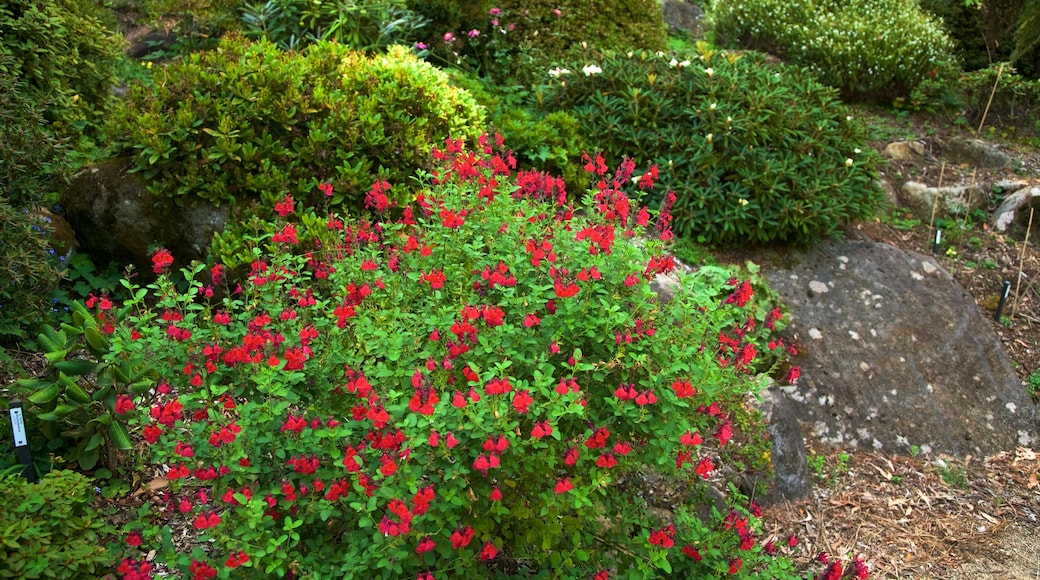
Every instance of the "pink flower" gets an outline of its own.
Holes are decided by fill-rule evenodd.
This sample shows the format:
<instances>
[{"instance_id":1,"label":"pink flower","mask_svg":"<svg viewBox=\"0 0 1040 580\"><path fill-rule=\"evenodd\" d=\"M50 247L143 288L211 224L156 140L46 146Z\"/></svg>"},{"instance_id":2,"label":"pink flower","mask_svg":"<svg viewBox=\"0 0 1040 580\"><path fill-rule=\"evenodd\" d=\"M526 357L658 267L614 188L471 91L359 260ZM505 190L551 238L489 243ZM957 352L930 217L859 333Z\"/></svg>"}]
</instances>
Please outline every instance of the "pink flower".
<instances>
[{"instance_id":1,"label":"pink flower","mask_svg":"<svg viewBox=\"0 0 1040 580\"><path fill-rule=\"evenodd\" d=\"M448 43L453 42L455 38L453 33L451 32L446 32L443 37L443 40Z\"/></svg>"},{"instance_id":2,"label":"pink flower","mask_svg":"<svg viewBox=\"0 0 1040 580\"><path fill-rule=\"evenodd\" d=\"M492 16L498 16L501 12L501 8L495 7L494 7L489 10L489 15Z\"/></svg>"},{"instance_id":3,"label":"pink flower","mask_svg":"<svg viewBox=\"0 0 1040 580\"><path fill-rule=\"evenodd\" d=\"M472 29L466 34L471 38L475 38L479 37L481 33L478 29Z\"/></svg>"}]
</instances>

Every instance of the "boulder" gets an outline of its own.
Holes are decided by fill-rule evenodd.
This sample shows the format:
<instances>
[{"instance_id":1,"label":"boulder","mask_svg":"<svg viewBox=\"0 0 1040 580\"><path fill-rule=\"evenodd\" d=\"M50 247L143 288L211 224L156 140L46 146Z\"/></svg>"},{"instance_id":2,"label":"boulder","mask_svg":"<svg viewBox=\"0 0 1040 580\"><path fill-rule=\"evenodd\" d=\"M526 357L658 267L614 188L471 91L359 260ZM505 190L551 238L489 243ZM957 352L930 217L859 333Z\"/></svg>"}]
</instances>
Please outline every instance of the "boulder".
<instances>
[{"instance_id":1,"label":"boulder","mask_svg":"<svg viewBox=\"0 0 1040 580\"><path fill-rule=\"evenodd\" d=\"M826 242L815 249L793 256L794 266L766 266L762 272L790 309L791 321L785 332L800 352L793 362L801 366L801 378L795 385L780 388L792 402L798 418L819 440L881 450L890 453L909 453L915 447L923 452L941 452L955 455L986 454L1038 443L1039 414L988 319L962 287L931 258L875 242Z\"/></svg>"},{"instance_id":2,"label":"boulder","mask_svg":"<svg viewBox=\"0 0 1040 580\"><path fill-rule=\"evenodd\" d=\"M133 263L139 271L150 272L150 250L163 245L174 255L177 267L207 256L213 234L222 230L228 215L228 208L197 201L185 201L178 205L172 198L156 196L147 191L144 181L139 175L128 172L130 165L126 159L114 159L83 170L76 175L63 194L61 203L75 232L79 247L96 258L115 261L120 264Z\"/></svg>"},{"instance_id":3,"label":"boulder","mask_svg":"<svg viewBox=\"0 0 1040 580\"><path fill-rule=\"evenodd\" d=\"M794 405L777 386L772 386L760 392L762 400L758 406L768 424L768 432L770 439L773 474L767 482L769 489L768 495L759 499L760 503L767 505L783 501L801 499L807 497L811 484L805 444ZM751 490L755 488L753 480L747 487Z\"/></svg>"},{"instance_id":4,"label":"boulder","mask_svg":"<svg viewBox=\"0 0 1040 580\"><path fill-rule=\"evenodd\" d=\"M907 181L901 189L902 199L907 208L918 218L927 222L932 217L933 203L935 207L935 217L963 216L971 210L985 208L991 198L991 189L987 188L980 184L960 186L945 186L941 188L931 187L926 184L914 181Z\"/></svg>"},{"instance_id":5,"label":"boulder","mask_svg":"<svg viewBox=\"0 0 1040 580\"><path fill-rule=\"evenodd\" d=\"M1010 167L1016 164L1015 159L1005 153L981 140L976 139L954 138L948 144L947 158L953 163L964 164L978 168L991 169Z\"/></svg>"},{"instance_id":6,"label":"boulder","mask_svg":"<svg viewBox=\"0 0 1040 580\"><path fill-rule=\"evenodd\" d=\"M914 140L910 141L900 141L889 143L882 152L883 156L898 161L906 161L910 162L919 161L932 161L934 159L927 151L923 143L919 141Z\"/></svg>"},{"instance_id":7,"label":"boulder","mask_svg":"<svg viewBox=\"0 0 1040 580\"><path fill-rule=\"evenodd\" d=\"M1014 222L1019 221L1026 226L1031 207L1040 211L1040 186L1019 189L1004 199L994 214L993 225L997 231L1006 232ZM1034 223L1040 223L1038 219L1034 216Z\"/></svg>"},{"instance_id":8,"label":"boulder","mask_svg":"<svg viewBox=\"0 0 1040 580\"><path fill-rule=\"evenodd\" d=\"M705 34L704 11L700 7L682 0L664 0L662 7L664 21L670 32L683 34L692 39L703 39Z\"/></svg>"}]
</instances>

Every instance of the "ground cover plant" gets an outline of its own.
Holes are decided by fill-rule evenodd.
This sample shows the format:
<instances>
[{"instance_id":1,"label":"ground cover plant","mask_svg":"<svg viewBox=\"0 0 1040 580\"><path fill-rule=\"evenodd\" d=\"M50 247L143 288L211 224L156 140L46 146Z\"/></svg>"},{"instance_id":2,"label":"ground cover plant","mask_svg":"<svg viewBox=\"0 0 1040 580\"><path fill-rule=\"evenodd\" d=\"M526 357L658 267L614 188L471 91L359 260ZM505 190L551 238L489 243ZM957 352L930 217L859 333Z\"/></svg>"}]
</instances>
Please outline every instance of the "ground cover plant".
<instances>
[{"instance_id":1,"label":"ground cover plant","mask_svg":"<svg viewBox=\"0 0 1040 580\"><path fill-rule=\"evenodd\" d=\"M173 258L161 250L153 258L159 281L145 289L128 284L133 297L121 306L102 296L89 300L99 330L81 336L101 349L104 365L137 371L134 378L113 373L104 402L142 446L136 469L158 468L160 500L126 525L128 549L118 571L126 578L147 577L158 563L195 578L239 575L322 577L352 574L374 577L566 576L643 578L658 575L777 577L790 575L790 564L758 539L757 506L737 503L703 520L693 510L708 481L714 481L735 428L730 398L758 387L752 367L760 350L783 349L782 341L746 338L760 325L773 329L783 316L756 303L747 281L692 275L671 302L659 302L648 280L675 267L665 247L672 231L667 206L656 214L639 205L639 190L653 188L653 169L637 173L631 160L610 171L601 157L588 158L586 167L600 183L583 204L572 206L557 179L534 171L514 172L512 154L485 140L473 151L450 139L433 154L441 163L410 205L394 205L378 181L366 197L372 220L324 216L320 245L297 238L295 227L318 216L284 199L275 233L261 235L249 278L220 298L212 294L226 272L198 265L186 273L191 284L179 290L166 275ZM652 471L685 482L698 491L666 516L648 513L639 476ZM188 530L195 542L174 541L171 530Z\"/></svg>"}]
</instances>

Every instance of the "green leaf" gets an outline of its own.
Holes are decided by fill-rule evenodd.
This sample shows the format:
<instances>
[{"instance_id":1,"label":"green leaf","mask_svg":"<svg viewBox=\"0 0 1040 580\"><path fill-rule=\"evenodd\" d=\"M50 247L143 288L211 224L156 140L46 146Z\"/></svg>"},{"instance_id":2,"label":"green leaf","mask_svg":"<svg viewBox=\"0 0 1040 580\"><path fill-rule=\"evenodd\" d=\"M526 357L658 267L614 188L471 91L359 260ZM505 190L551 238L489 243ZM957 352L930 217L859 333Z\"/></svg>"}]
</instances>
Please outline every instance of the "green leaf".
<instances>
[{"instance_id":1,"label":"green leaf","mask_svg":"<svg viewBox=\"0 0 1040 580\"><path fill-rule=\"evenodd\" d=\"M109 434L110 438L117 449L124 450L132 449L132 443L128 434L123 425L117 421L113 421L109 426Z\"/></svg>"},{"instance_id":2,"label":"green leaf","mask_svg":"<svg viewBox=\"0 0 1040 580\"><path fill-rule=\"evenodd\" d=\"M58 383L54 382L44 389L29 396L28 400L35 405L43 405L54 401L60 393L60 386Z\"/></svg>"}]
</instances>

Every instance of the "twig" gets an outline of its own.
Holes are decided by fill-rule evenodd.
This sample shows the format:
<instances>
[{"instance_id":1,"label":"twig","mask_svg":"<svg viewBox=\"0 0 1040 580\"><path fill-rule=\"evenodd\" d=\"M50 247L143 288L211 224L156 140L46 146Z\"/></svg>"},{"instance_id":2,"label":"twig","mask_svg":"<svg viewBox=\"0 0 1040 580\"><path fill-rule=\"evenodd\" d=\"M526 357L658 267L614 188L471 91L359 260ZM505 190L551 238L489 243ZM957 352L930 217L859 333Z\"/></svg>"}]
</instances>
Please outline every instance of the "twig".
<instances>
[{"instance_id":1,"label":"twig","mask_svg":"<svg viewBox=\"0 0 1040 580\"><path fill-rule=\"evenodd\" d=\"M941 165L939 177L935 195L934 194L930 221L929 226L929 231L934 235L934 228L935 216L938 202L943 180L946 162L944 160Z\"/></svg>"},{"instance_id":2,"label":"twig","mask_svg":"<svg viewBox=\"0 0 1040 580\"><path fill-rule=\"evenodd\" d=\"M998 74L995 81L980 123L977 134L980 135L994 97L1004 67L1004 63L1001 63L998 70Z\"/></svg>"},{"instance_id":3,"label":"twig","mask_svg":"<svg viewBox=\"0 0 1040 580\"><path fill-rule=\"evenodd\" d=\"M1024 259L1027 247L1034 214L1034 208L1031 208L1026 232L1020 256L1018 272L1018 278L1016 282L1015 299L1011 317L1013 320L1016 314L1019 300L1019 291L1023 275L1023 267Z\"/></svg>"},{"instance_id":4,"label":"twig","mask_svg":"<svg viewBox=\"0 0 1040 580\"><path fill-rule=\"evenodd\" d=\"M962 222L962 228L969 226L969 219L972 208L971 207L975 187L977 172L977 168L973 169L972 177L969 188L968 196L966 204L964 216Z\"/></svg>"}]
</instances>

